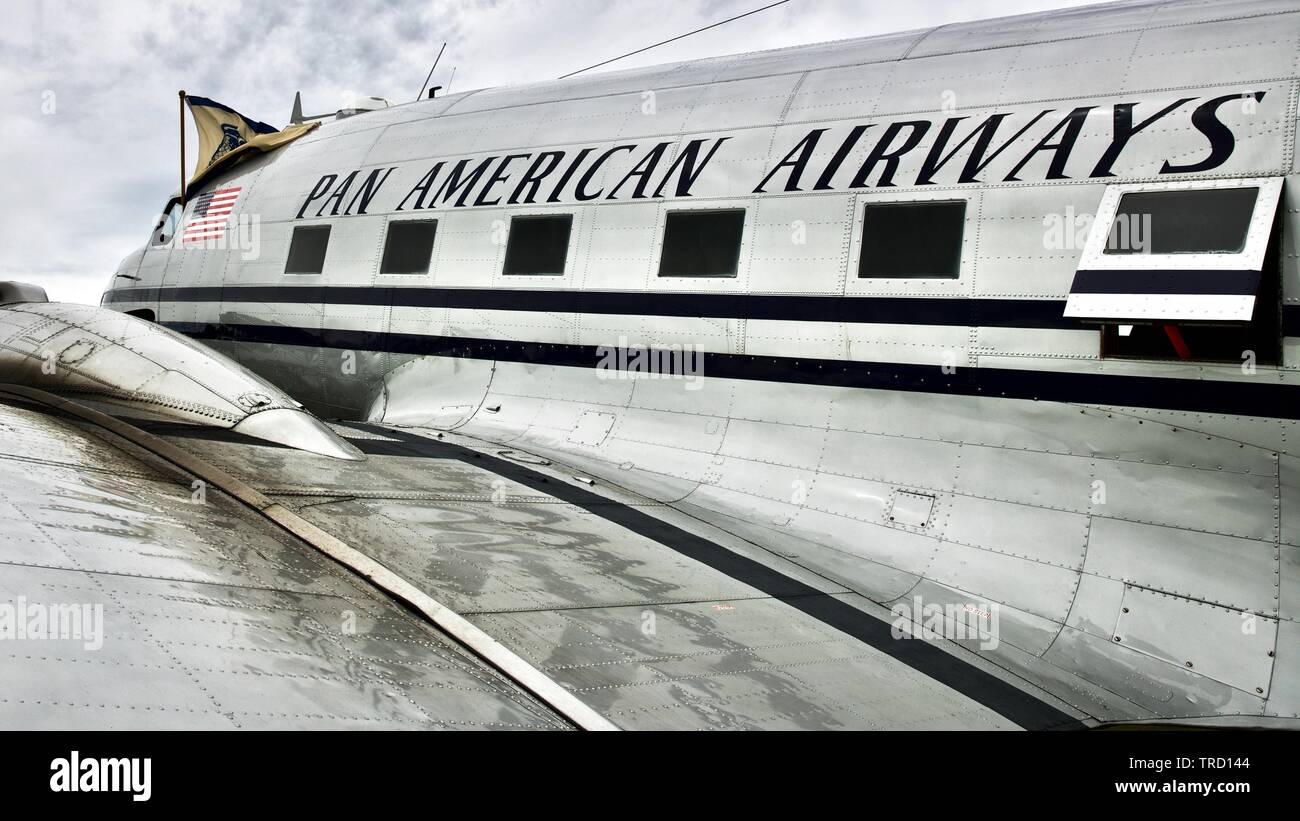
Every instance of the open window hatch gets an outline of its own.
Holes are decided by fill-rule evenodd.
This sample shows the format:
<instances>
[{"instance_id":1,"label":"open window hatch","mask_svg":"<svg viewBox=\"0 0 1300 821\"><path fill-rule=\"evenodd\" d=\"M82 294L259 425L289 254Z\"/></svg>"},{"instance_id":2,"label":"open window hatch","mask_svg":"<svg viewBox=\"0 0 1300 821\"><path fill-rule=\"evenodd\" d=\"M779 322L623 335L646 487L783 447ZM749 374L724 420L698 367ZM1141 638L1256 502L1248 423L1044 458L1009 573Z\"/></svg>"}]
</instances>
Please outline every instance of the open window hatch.
<instances>
[{"instance_id":1,"label":"open window hatch","mask_svg":"<svg viewBox=\"0 0 1300 821\"><path fill-rule=\"evenodd\" d=\"M1077 269L1063 315L1102 324L1102 357L1278 363L1281 351L1278 205L1283 182L1280 177L1205 181L1113 185L1106 188Z\"/></svg>"}]
</instances>

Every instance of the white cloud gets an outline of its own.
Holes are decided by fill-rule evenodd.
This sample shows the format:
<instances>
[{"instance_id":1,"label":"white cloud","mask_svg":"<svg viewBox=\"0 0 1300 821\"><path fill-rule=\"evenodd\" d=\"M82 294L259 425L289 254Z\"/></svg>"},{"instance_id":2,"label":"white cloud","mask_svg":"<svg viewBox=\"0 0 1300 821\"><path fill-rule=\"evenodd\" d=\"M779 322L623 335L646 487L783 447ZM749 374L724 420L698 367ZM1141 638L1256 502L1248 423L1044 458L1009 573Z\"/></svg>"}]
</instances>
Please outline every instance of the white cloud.
<instances>
[{"instance_id":1,"label":"white cloud","mask_svg":"<svg viewBox=\"0 0 1300 821\"><path fill-rule=\"evenodd\" d=\"M302 90L306 109L334 110L349 92L405 102L413 99L442 41L449 43L433 83L445 85L454 66L454 91L548 79L762 5L761 0L571 0L469 0L423 3L371 0L300 3L114 1L82 4L68 0L9 0L0 41L0 97L7 109L0 121L0 152L6 191L0 202L0 278L33 281L46 287L52 298L95 303L120 259L146 239L156 212L178 183L177 89L226 102L247 115L281 127L287 119L295 90ZM1020 13L1069 4L1068 0L936 0L907 3L867 3L844 0L795 0L783 6L611 65L615 69L934 26L948 22Z\"/></svg>"}]
</instances>

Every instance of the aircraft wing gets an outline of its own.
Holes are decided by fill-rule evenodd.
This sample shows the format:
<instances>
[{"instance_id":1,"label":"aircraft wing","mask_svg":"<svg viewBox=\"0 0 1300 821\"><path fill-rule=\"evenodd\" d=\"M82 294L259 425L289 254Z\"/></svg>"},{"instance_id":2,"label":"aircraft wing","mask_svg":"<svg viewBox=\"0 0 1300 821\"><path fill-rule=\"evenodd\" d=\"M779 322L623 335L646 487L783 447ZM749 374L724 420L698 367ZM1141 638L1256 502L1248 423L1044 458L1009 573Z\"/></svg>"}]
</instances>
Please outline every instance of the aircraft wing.
<instances>
[{"instance_id":1,"label":"aircraft wing","mask_svg":"<svg viewBox=\"0 0 1300 821\"><path fill-rule=\"evenodd\" d=\"M888 611L775 555L670 510L534 457L448 434L357 425L333 428L368 457L363 462L334 459L208 428L136 418L109 430L65 400L54 406L28 396L0 392L1 600L24 605L26 615L87 614L81 640L50 635L2 644L11 662L0 666L0 726L12 728L561 728L585 725L546 692L560 691L620 729L989 728L1076 726L1079 714L958 648L891 638ZM503 664L429 612L464 620L523 664ZM320 545L342 545L376 564L359 572ZM96 608L103 608L100 647L90 630ZM233 478L230 488L197 475Z\"/></svg>"},{"instance_id":2,"label":"aircraft wing","mask_svg":"<svg viewBox=\"0 0 1300 821\"><path fill-rule=\"evenodd\" d=\"M6 396L0 408L0 610L0 727L11 729L521 728L562 730L572 725L444 634L431 627L367 583L218 489L204 487L169 463L92 425L45 407Z\"/></svg>"}]
</instances>

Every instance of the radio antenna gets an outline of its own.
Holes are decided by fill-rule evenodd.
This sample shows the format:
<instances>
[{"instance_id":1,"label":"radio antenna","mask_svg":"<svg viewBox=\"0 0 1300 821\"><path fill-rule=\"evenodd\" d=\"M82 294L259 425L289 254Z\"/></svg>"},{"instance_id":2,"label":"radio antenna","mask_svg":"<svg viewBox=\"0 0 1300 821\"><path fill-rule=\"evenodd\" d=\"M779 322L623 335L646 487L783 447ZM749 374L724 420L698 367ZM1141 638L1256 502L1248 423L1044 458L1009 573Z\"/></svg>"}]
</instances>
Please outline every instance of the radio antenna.
<instances>
[{"instance_id":1,"label":"radio antenna","mask_svg":"<svg viewBox=\"0 0 1300 821\"><path fill-rule=\"evenodd\" d=\"M557 79L564 79L617 61L693 35L787 3L790 0L779 0L764 6L671 38L645 47L563 75Z\"/></svg>"},{"instance_id":2,"label":"radio antenna","mask_svg":"<svg viewBox=\"0 0 1300 821\"><path fill-rule=\"evenodd\" d=\"M444 42L438 53L432 66L415 99L417 103L423 95L425 88L427 87L446 47L447 43Z\"/></svg>"}]
</instances>

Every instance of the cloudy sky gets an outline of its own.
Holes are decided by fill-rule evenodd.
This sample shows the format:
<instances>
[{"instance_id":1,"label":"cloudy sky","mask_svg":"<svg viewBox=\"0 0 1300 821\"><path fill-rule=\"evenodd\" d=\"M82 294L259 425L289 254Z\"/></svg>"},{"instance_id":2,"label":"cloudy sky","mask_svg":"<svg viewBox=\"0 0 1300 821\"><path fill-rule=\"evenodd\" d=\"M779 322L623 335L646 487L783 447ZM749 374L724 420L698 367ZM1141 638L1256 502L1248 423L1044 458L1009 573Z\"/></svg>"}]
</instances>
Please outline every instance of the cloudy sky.
<instances>
[{"instance_id":1,"label":"cloudy sky","mask_svg":"<svg viewBox=\"0 0 1300 821\"><path fill-rule=\"evenodd\" d=\"M758 7L764 0L369 0L170 2L165 0L4 0L6 23L0 31L0 155L4 194L0 201L0 277L43 284L52 299L95 303L121 257L147 240L155 215L178 182L177 89L210 97L278 127L287 123L295 90L301 90L308 114L337 109L348 94L383 96L398 103L413 100L442 42L449 43L433 83L446 85L454 67L453 92L548 79ZM613 64L613 69L920 28L951 22L1022 13L1081 3L1064 0L793 0L785 5Z\"/></svg>"}]
</instances>

